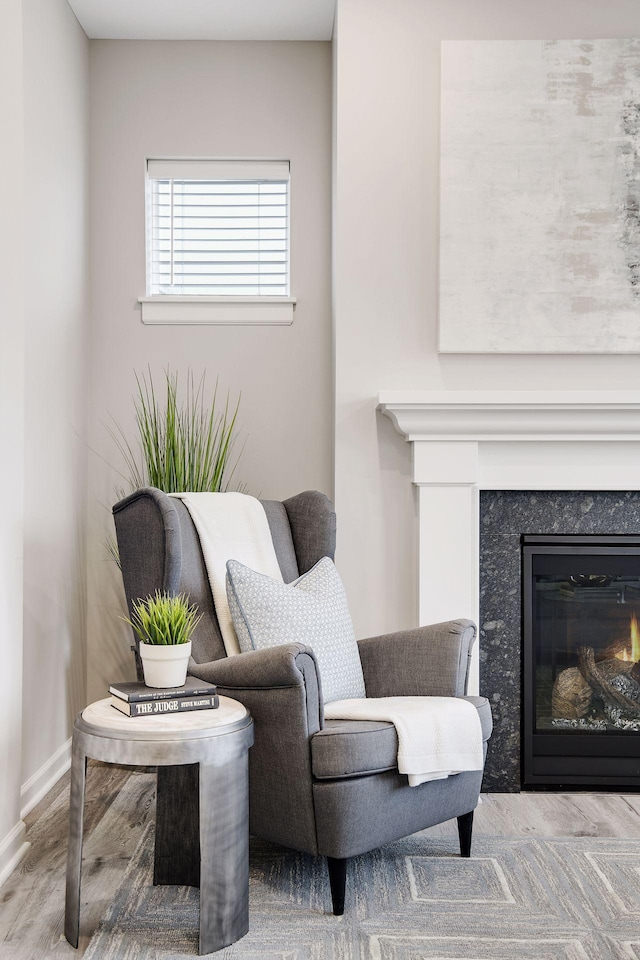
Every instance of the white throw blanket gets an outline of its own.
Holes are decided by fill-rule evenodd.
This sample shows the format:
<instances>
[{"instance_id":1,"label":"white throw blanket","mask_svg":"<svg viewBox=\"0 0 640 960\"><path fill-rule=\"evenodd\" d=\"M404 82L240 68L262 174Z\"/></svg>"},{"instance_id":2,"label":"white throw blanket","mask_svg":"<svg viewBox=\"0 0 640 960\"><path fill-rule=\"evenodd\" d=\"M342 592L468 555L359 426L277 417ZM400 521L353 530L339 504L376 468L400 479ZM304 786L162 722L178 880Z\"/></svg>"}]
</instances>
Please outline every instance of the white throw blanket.
<instances>
[{"instance_id":1,"label":"white throw blanket","mask_svg":"<svg viewBox=\"0 0 640 960\"><path fill-rule=\"evenodd\" d=\"M262 505L256 498L240 493L181 493L172 495L182 500L189 511L200 540L217 616L227 655L240 654L240 649L228 605L226 589L226 566L228 559L236 560L256 571L282 582L282 577L275 551L266 514Z\"/></svg>"},{"instance_id":2,"label":"white throw blanket","mask_svg":"<svg viewBox=\"0 0 640 960\"><path fill-rule=\"evenodd\" d=\"M408 775L410 785L414 786L461 772L481 770L483 766L483 748L480 718L473 704L462 699L449 697L407 697L351 699L335 701L325 705L325 718L380 721L394 722L398 737L398 771Z\"/></svg>"}]
</instances>

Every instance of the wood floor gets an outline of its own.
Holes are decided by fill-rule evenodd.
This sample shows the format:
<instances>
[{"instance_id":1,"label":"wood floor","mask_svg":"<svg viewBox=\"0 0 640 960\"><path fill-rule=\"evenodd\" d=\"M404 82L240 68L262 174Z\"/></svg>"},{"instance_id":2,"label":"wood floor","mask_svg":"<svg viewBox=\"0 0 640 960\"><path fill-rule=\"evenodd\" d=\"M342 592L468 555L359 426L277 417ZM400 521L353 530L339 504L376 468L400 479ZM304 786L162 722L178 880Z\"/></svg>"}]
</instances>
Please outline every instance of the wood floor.
<instances>
[{"instance_id":1,"label":"wood floor","mask_svg":"<svg viewBox=\"0 0 640 960\"><path fill-rule=\"evenodd\" d=\"M26 857L0 890L0 960L35 960L82 957L91 937L121 881L145 827L154 814L155 773L148 769L104 765L90 760L87 781L80 945L77 952L67 944L63 934L64 892L69 779L67 774L27 818L27 838L32 845ZM485 795L475 817L474 835L607 836L640 839L640 795L527 793ZM431 829L435 836L456 836L455 820Z\"/></svg>"}]
</instances>

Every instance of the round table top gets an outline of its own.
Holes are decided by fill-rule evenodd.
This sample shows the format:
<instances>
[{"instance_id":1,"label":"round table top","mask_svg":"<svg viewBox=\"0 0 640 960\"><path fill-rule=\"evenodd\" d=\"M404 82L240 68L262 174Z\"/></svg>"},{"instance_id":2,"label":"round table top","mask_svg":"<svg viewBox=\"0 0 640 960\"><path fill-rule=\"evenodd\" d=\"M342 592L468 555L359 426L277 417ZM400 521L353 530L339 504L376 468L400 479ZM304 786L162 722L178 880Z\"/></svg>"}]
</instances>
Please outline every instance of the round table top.
<instances>
[{"instance_id":1,"label":"round table top","mask_svg":"<svg viewBox=\"0 0 640 960\"><path fill-rule=\"evenodd\" d=\"M250 719L248 711L242 703L227 697L219 696L219 708L173 714L131 717L122 713L112 706L110 697L89 704L77 718L83 721L82 730L97 736L136 740L181 739L193 739L219 735L232 731L228 728L245 725L241 722Z\"/></svg>"}]
</instances>

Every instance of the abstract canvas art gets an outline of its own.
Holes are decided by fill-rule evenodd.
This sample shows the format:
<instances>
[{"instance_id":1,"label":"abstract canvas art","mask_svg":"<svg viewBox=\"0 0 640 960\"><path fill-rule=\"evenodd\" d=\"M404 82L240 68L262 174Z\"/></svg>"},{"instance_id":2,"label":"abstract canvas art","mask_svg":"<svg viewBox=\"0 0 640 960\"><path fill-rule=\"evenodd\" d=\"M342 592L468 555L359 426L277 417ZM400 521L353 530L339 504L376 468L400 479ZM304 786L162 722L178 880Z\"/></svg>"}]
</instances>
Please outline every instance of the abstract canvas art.
<instances>
[{"instance_id":1,"label":"abstract canvas art","mask_svg":"<svg viewBox=\"0 0 640 960\"><path fill-rule=\"evenodd\" d=\"M439 318L439 350L451 353L640 353L640 39L446 42L442 43L442 72Z\"/></svg>"}]
</instances>

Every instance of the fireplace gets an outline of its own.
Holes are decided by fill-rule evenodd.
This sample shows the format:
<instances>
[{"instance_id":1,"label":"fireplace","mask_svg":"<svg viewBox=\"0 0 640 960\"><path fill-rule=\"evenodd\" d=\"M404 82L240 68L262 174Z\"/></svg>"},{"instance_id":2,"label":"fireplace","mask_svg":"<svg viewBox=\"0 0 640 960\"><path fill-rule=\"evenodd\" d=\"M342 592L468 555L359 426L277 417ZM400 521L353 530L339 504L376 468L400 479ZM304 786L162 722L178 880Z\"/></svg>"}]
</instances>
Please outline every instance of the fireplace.
<instances>
[{"instance_id":1,"label":"fireplace","mask_svg":"<svg viewBox=\"0 0 640 960\"><path fill-rule=\"evenodd\" d=\"M597 390L579 391L387 390L379 395L379 411L388 416L412 448L410 478L417 490L417 619L422 624L466 616L479 623L479 639L471 662L469 690L489 697L494 719L494 730L487 759L483 790L508 793L522 789L522 643L521 534L640 535L640 392ZM608 753L598 761L600 768L619 746L626 751L632 735L590 731L594 749L597 737L604 737ZM589 783L604 785L592 772ZM607 782L619 786L618 773Z\"/></svg>"},{"instance_id":2,"label":"fireplace","mask_svg":"<svg viewBox=\"0 0 640 960\"><path fill-rule=\"evenodd\" d=\"M480 692L491 700L494 730L485 773L485 790L498 792L570 786L620 786L619 776L634 776L639 787L638 774L629 774L629 722L634 718L622 710L618 727L604 730L604 706L602 698L582 688L578 677L581 656L588 673L590 653L580 654L579 647L592 648L597 666L613 648L617 658L634 655L631 640L633 612L640 621L640 580L640 491L482 491L480 495L480 614L479 618ZM610 681L629 670L635 661L621 661L612 665ZM564 701L577 698L577 717L561 709ZM553 710L554 684L565 670L575 671L564 676L556 688L556 717ZM623 760L623 773L606 758L615 758L615 749ZM576 768L580 779L568 779L571 763ZM537 633L533 632L534 602L538 613ZM617 745L613 742L619 733L623 738Z\"/></svg>"},{"instance_id":3,"label":"fireplace","mask_svg":"<svg viewBox=\"0 0 640 960\"><path fill-rule=\"evenodd\" d=\"M522 536L523 673L523 786L528 787L573 785L590 786L640 786L640 542L638 536L526 536Z\"/></svg>"}]
</instances>

